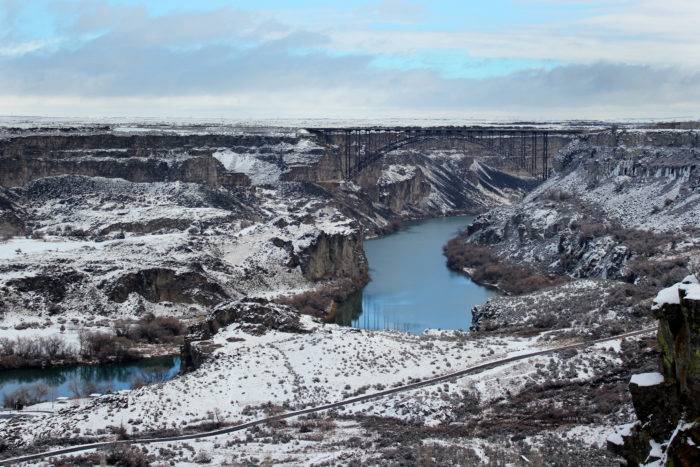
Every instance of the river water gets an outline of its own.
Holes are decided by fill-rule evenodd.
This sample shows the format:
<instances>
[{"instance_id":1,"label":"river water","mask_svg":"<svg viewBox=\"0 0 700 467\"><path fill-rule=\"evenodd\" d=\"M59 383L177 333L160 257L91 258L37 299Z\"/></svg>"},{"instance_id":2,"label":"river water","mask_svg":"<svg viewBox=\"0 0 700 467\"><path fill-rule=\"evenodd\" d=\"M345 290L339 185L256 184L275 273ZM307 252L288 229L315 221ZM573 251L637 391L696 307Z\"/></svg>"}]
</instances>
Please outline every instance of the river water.
<instances>
[{"instance_id":1,"label":"river water","mask_svg":"<svg viewBox=\"0 0 700 467\"><path fill-rule=\"evenodd\" d=\"M494 292L476 284L464 276L448 269L442 251L443 245L459 231L471 223L474 217L468 216L451 217L431 219L407 223L396 233L365 242L365 250L369 265L371 280L364 289L339 307L336 322L358 328L400 330L419 334L428 329L468 329L471 322L471 307L485 302Z\"/></svg>"},{"instance_id":2,"label":"river water","mask_svg":"<svg viewBox=\"0 0 700 467\"><path fill-rule=\"evenodd\" d=\"M57 397L75 397L77 392L84 397L92 393L114 392L125 389L130 389L135 381L139 380L143 383L158 382L173 378L180 370L180 357L169 356L145 359L134 362L93 365L84 365L35 369L4 370L0 372L0 406L3 402L5 396L23 387L35 393L40 384L43 390L39 398L46 401L53 400Z\"/></svg>"}]
</instances>

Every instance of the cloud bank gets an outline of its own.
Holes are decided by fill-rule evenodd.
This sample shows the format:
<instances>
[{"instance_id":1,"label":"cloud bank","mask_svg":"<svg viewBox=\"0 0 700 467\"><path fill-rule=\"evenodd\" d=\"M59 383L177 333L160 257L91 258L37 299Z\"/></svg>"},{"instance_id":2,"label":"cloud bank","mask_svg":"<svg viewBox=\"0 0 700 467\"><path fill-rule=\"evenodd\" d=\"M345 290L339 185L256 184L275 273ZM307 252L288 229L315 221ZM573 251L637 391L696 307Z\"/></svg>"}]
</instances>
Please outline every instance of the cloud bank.
<instances>
[{"instance_id":1,"label":"cloud bank","mask_svg":"<svg viewBox=\"0 0 700 467\"><path fill-rule=\"evenodd\" d=\"M419 20L425 13L420 3L395 0L377 3L370 11L372 19L354 20L357 11L352 11L348 27L319 27L319 20L300 25L292 16L225 7L154 14L142 5L94 1L41 1L51 31L21 28L23 7L18 1L0 1L1 48L0 53L0 114L31 114L85 116L152 116L256 118L301 117L386 117L567 118L663 118L700 117L700 76L697 53L683 56L687 48L700 47L698 35L687 32L694 22L687 20L674 26L653 1L638 2L643 8L633 15L614 9L578 20L573 31L565 34L551 25L531 24L500 34L488 30L425 31ZM523 66L518 69L476 78L451 77L439 68L377 66L377 57L393 53L398 59L427 51L446 51L494 60L551 59L552 67ZM647 25L645 13L659 18L643 37L637 33ZM646 59L639 47L653 42ZM700 18L700 8L693 6L688 14ZM658 44L666 44L666 55L657 53Z\"/></svg>"}]
</instances>

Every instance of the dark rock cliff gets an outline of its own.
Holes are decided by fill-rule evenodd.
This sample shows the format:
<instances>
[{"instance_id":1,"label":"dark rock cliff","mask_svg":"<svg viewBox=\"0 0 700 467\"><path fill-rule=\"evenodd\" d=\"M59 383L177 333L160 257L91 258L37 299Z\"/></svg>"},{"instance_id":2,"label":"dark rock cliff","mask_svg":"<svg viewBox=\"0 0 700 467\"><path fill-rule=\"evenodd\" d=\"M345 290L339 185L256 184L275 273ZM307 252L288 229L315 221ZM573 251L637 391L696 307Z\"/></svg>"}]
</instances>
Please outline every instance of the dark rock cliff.
<instances>
[{"instance_id":1,"label":"dark rock cliff","mask_svg":"<svg viewBox=\"0 0 700 467\"><path fill-rule=\"evenodd\" d=\"M23 235L26 231L26 227L21 215L20 209L16 203L17 196L9 190L0 187L0 240L4 237Z\"/></svg>"},{"instance_id":2,"label":"dark rock cliff","mask_svg":"<svg viewBox=\"0 0 700 467\"><path fill-rule=\"evenodd\" d=\"M211 281L202 273L194 271L177 272L166 268L152 268L124 274L108 287L108 297L113 301L120 303L125 302L131 293L137 293L150 302L161 302L166 301L174 303L198 303L204 305L213 305L220 302L229 296L220 285Z\"/></svg>"},{"instance_id":3,"label":"dark rock cliff","mask_svg":"<svg viewBox=\"0 0 700 467\"><path fill-rule=\"evenodd\" d=\"M660 352L660 372L634 375L630 382L630 391L638 420L633 426L610 438L608 444L611 450L623 456L630 465L648 464L655 461L663 465L680 466L700 465L700 286L695 276L690 276L682 282L660 292L654 304L654 316L659 320L658 341Z\"/></svg>"},{"instance_id":4,"label":"dark rock cliff","mask_svg":"<svg viewBox=\"0 0 700 467\"><path fill-rule=\"evenodd\" d=\"M251 135L230 136L213 134L184 136L156 134L136 135L119 135L107 133L86 135L36 135L10 138L0 141L0 186L15 187L40 178L66 174L120 178L136 182L177 181L200 183L209 186L234 186L248 184L249 180L242 174L234 174L227 172L221 163L211 156L215 149L223 147L246 152L255 146L296 142L295 138Z\"/></svg>"},{"instance_id":5,"label":"dark rock cliff","mask_svg":"<svg viewBox=\"0 0 700 467\"><path fill-rule=\"evenodd\" d=\"M364 280L367 276L367 264L364 254L362 232L356 231L350 235L340 234L328 234L323 232L307 247L300 254L300 264L304 277L312 281L331 280L343 278L349 278L355 280Z\"/></svg>"}]
</instances>

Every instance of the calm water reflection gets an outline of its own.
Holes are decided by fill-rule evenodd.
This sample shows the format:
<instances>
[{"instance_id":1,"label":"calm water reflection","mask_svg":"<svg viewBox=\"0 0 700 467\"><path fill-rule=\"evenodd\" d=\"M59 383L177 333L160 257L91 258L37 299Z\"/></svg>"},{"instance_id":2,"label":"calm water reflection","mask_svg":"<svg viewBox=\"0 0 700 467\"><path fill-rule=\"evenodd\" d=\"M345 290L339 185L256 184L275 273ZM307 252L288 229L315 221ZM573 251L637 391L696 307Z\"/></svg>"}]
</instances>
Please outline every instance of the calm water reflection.
<instances>
[{"instance_id":1,"label":"calm water reflection","mask_svg":"<svg viewBox=\"0 0 700 467\"><path fill-rule=\"evenodd\" d=\"M420 333L427 329L468 329L471 321L471 307L484 303L493 292L472 282L467 278L448 269L442 251L443 245L459 231L471 223L473 216L454 217L424 220L406 224L405 228L394 234L365 242L365 248L370 268L371 281L364 289L339 307L337 317L337 323L360 328L401 330L414 333Z\"/></svg>"},{"instance_id":2,"label":"calm water reflection","mask_svg":"<svg viewBox=\"0 0 700 467\"><path fill-rule=\"evenodd\" d=\"M146 359L134 362L96 365L85 365L42 369L0 370L0 405L6 394L13 392L19 388L42 384L47 386L48 392L42 399L51 401L57 397L72 397L76 387L82 390L89 389L104 393L109 391L113 392L131 388L134 381L150 382L170 379L178 373L180 368L180 357L169 356Z\"/></svg>"}]
</instances>

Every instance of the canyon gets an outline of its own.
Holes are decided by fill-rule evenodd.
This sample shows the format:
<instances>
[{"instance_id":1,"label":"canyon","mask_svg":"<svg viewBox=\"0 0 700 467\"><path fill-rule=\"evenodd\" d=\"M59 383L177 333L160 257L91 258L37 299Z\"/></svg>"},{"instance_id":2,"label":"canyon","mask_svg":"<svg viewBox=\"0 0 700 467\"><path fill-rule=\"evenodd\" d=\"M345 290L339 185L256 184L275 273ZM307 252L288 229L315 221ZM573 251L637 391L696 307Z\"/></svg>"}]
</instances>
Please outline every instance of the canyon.
<instances>
[{"instance_id":1,"label":"canyon","mask_svg":"<svg viewBox=\"0 0 700 467\"><path fill-rule=\"evenodd\" d=\"M694 379L673 372L686 349L692 347L694 295L682 297L681 309L663 313L687 316L687 333L662 320L658 344L652 333L615 337L655 326L652 308L665 289L693 278L700 268L700 180L697 126L574 124L520 124L520 128L576 127L577 133L551 143L551 174L543 181L479 144L446 142L395 149L348 179L342 159L309 128L152 124L109 125L3 126L0 138L0 340L57 336L77 347L85 331L115 334L122 322L150 316L176 318L188 327L182 347L183 372L173 379L117 393L103 393L57 405L41 401L29 408L49 413L0 419L0 457L7 458L73 444L153 437L203 431L381 391L467 367L574 342L604 340L583 350L566 350L515 361L433 385L216 438L164 443L142 453L153 462L184 462L198 455L216 463L379 464L446 463L491 464L520 462L613 465L624 458L641 464L669 458L693 459L694 411L667 421L662 428L624 428L651 416L630 377L654 372L661 352L666 390L695 395ZM353 328L329 323L333 309L362 288L373 276L365 255L364 240L399 230L403 221L462 214L476 215L470 226L449 242L444 252L450 268L500 291L472 309L471 330L429 330L419 334ZM87 452L65 462L99 462L100 453ZM172 352L172 346L148 346L149 355Z\"/></svg>"}]
</instances>

